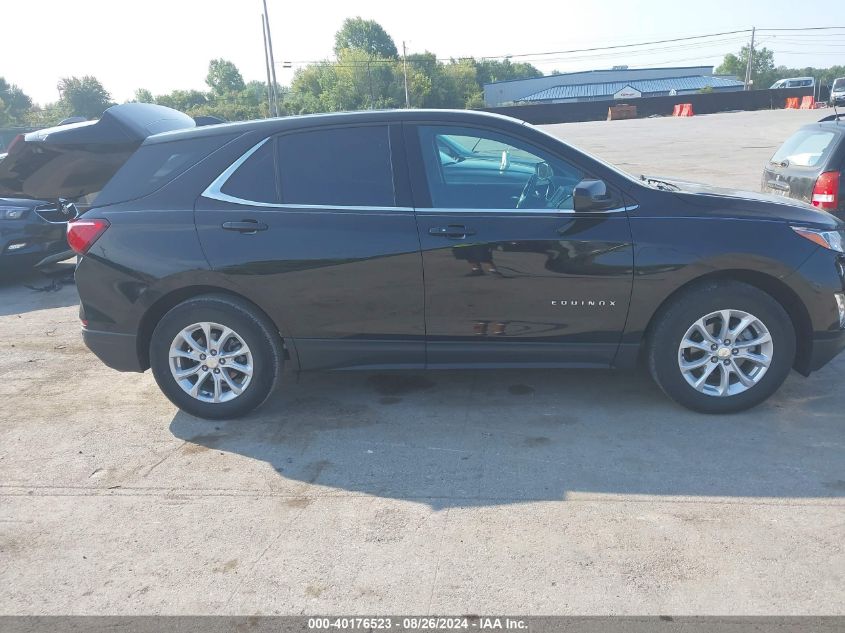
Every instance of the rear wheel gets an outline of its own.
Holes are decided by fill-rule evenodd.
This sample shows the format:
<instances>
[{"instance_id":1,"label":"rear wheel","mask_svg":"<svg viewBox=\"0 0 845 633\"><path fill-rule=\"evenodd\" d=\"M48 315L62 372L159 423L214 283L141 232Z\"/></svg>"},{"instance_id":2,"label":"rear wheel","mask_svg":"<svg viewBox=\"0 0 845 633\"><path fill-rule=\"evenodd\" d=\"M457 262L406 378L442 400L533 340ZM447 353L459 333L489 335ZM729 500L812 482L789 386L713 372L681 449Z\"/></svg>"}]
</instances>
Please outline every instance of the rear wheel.
<instances>
[{"instance_id":1,"label":"rear wheel","mask_svg":"<svg viewBox=\"0 0 845 633\"><path fill-rule=\"evenodd\" d=\"M697 285L685 291L671 302L658 317L651 332L648 354L649 368L655 380L667 395L688 408L707 413L726 413L740 411L757 405L776 391L786 378L793 364L795 353L795 334L790 318L781 305L770 295L748 284L726 281Z\"/></svg>"},{"instance_id":2,"label":"rear wheel","mask_svg":"<svg viewBox=\"0 0 845 633\"><path fill-rule=\"evenodd\" d=\"M150 347L151 368L160 389L179 408L195 416L213 419L241 417L261 405L272 391L282 370L282 347L280 338L273 325L251 305L236 298L223 295L206 295L185 301L171 309L161 320L153 332Z\"/></svg>"}]
</instances>

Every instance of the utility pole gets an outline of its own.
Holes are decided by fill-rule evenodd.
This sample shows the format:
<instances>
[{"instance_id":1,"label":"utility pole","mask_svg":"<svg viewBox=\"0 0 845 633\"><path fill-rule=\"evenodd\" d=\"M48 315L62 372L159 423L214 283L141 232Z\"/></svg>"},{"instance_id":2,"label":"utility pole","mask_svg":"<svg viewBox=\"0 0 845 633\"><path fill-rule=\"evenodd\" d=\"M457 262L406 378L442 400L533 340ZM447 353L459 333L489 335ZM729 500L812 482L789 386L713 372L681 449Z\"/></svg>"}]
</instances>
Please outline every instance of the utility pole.
<instances>
[{"instance_id":1,"label":"utility pole","mask_svg":"<svg viewBox=\"0 0 845 633\"><path fill-rule=\"evenodd\" d=\"M264 44L264 51L266 72L268 101L268 112L271 117L275 115L275 112L273 96L273 89L271 81L271 70L267 42L266 16L262 13L262 32Z\"/></svg>"},{"instance_id":2,"label":"utility pole","mask_svg":"<svg viewBox=\"0 0 845 633\"><path fill-rule=\"evenodd\" d=\"M402 44L403 50L403 65L404 81L405 101L405 105L406 109L410 109L410 101L409 96L408 83L406 51L406 44L404 40Z\"/></svg>"},{"instance_id":3,"label":"utility pole","mask_svg":"<svg viewBox=\"0 0 845 633\"><path fill-rule=\"evenodd\" d=\"M745 90L750 90L753 77L752 76L752 68L754 52L754 47L756 27L752 27L752 31L750 45L748 55L746 74L745 81Z\"/></svg>"},{"instance_id":4,"label":"utility pole","mask_svg":"<svg viewBox=\"0 0 845 633\"><path fill-rule=\"evenodd\" d=\"M269 14L267 8L267 0L263 0L264 14L266 24L267 48L269 55L270 68L271 72L273 104L274 116L278 116L279 114L277 88L277 84L271 32L269 20Z\"/></svg>"}]
</instances>

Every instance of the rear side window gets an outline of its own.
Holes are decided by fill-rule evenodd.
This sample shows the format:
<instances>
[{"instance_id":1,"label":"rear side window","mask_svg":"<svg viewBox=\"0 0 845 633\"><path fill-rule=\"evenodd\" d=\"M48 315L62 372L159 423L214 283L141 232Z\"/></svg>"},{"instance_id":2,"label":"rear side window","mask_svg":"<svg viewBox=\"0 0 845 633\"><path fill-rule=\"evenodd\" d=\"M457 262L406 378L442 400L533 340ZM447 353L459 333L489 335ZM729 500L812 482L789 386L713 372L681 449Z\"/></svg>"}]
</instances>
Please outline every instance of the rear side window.
<instances>
[{"instance_id":1,"label":"rear side window","mask_svg":"<svg viewBox=\"0 0 845 633\"><path fill-rule=\"evenodd\" d=\"M276 187L276 174L272 141L268 141L259 147L227 180L221 189L222 193L244 200L257 202L272 203L277 203L278 199Z\"/></svg>"},{"instance_id":2,"label":"rear side window","mask_svg":"<svg viewBox=\"0 0 845 633\"><path fill-rule=\"evenodd\" d=\"M364 206L387 207L395 206L395 201L388 126L371 126L321 129L290 134L277 138L279 171L282 203L327 206Z\"/></svg>"},{"instance_id":3,"label":"rear side window","mask_svg":"<svg viewBox=\"0 0 845 633\"><path fill-rule=\"evenodd\" d=\"M815 167L825 160L834 146L835 132L818 129L810 129L808 130L799 130L783 144L771 159L771 163L788 163L783 166L805 167Z\"/></svg>"},{"instance_id":4,"label":"rear side window","mask_svg":"<svg viewBox=\"0 0 845 633\"><path fill-rule=\"evenodd\" d=\"M174 179L235 137L235 133L227 135L206 136L160 143L143 144L124 164L98 195L95 201L98 205L110 204L139 198L154 192Z\"/></svg>"}]
</instances>

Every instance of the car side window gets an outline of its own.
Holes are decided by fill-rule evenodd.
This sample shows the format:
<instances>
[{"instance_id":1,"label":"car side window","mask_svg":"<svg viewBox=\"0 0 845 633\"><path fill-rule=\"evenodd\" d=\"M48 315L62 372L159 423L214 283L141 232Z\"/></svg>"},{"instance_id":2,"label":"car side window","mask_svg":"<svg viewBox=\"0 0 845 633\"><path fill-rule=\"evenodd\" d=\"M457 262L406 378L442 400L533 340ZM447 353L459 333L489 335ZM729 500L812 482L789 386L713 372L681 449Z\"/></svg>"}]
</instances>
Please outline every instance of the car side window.
<instances>
[{"instance_id":1,"label":"car side window","mask_svg":"<svg viewBox=\"0 0 845 633\"><path fill-rule=\"evenodd\" d=\"M247 201L270 203L278 203L278 197L276 185L276 174L273 151L272 139L260 146L227 180L221 188L221 193Z\"/></svg>"},{"instance_id":2,"label":"car side window","mask_svg":"<svg viewBox=\"0 0 845 633\"><path fill-rule=\"evenodd\" d=\"M493 131L451 126L419 126L418 131L424 167L433 208L476 209L573 209L572 195L575 185L584 178L584 173L573 165L519 140Z\"/></svg>"},{"instance_id":3,"label":"car side window","mask_svg":"<svg viewBox=\"0 0 845 633\"><path fill-rule=\"evenodd\" d=\"M293 133L277 137L278 168L282 203L324 206L354 206L395 207L395 198L388 127L387 125L319 129Z\"/></svg>"}]
</instances>

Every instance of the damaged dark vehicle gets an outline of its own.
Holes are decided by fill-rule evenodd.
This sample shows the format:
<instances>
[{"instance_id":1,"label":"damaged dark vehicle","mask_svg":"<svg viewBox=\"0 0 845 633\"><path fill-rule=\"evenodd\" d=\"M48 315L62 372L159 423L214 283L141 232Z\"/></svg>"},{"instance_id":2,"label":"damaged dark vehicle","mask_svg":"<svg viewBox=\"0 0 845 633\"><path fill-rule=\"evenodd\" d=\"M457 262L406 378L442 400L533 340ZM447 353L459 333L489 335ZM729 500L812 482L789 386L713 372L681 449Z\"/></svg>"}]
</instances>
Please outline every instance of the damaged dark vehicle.
<instances>
[{"instance_id":1,"label":"damaged dark vehicle","mask_svg":"<svg viewBox=\"0 0 845 633\"><path fill-rule=\"evenodd\" d=\"M190 118L162 107L132 104L111 108L98 124L76 127L72 133L47 130L27 139L0 164L0 195L73 199L94 194L90 209L68 225L68 242L80 256L76 272L83 336L90 349L108 365L123 371L152 371L163 392L182 410L208 419L243 416L264 402L287 370L558 368L646 368L666 394L686 407L709 413L734 412L759 404L776 391L793 368L805 375L824 366L845 347L845 225L829 213L794 200L654 178L635 178L520 121L478 112L410 110L317 115L197 127Z\"/></svg>"},{"instance_id":2,"label":"damaged dark vehicle","mask_svg":"<svg viewBox=\"0 0 845 633\"><path fill-rule=\"evenodd\" d=\"M67 217L56 203L43 200L0 198L0 274L23 273L37 266L43 266L71 257L75 254L70 250L66 240L66 225Z\"/></svg>"}]
</instances>

